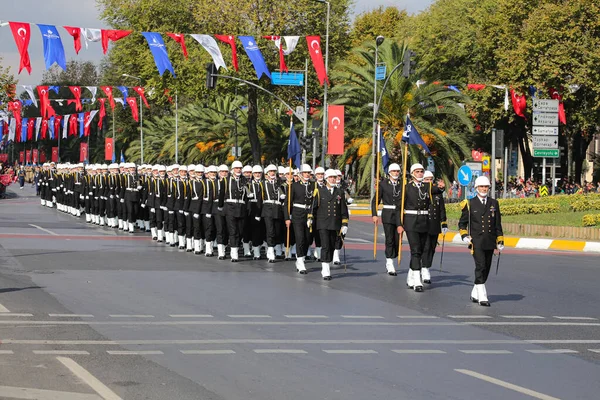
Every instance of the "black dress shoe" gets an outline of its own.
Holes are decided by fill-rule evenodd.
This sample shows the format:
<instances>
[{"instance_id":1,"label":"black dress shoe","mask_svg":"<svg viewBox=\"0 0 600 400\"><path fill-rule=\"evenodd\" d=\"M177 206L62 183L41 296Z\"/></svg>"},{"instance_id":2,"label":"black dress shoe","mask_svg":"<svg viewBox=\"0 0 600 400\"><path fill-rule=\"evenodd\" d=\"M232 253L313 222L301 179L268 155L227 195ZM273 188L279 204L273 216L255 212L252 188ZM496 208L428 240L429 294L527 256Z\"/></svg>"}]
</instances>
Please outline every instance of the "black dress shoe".
<instances>
[{"instance_id":1,"label":"black dress shoe","mask_svg":"<svg viewBox=\"0 0 600 400\"><path fill-rule=\"evenodd\" d=\"M231 261L231 262L235 263L238 262L238 259L236 259L232 258Z\"/></svg>"},{"instance_id":2,"label":"black dress shoe","mask_svg":"<svg viewBox=\"0 0 600 400\"><path fill-rule=\"evenodd\" d=\"M150 229L146 229L145 232L151 232L151 230Z\"/></svg>"},{"instance_id":3,"label":"black dress shoe","mask_svg":"<svg viewBox=\"0 0 600 400\"><path fill-rule=\"evenodd\" d=\"M479 302L478 299L476 299L472 297L470 297L471 301L474 303L478 303Z\"/></svg>"},{"instance_id":4,"label":"black dress shoe","mask_svg":"<svg viewBox=\"0 0 600 400\"><path fill-rule=\"evenodd\" d=\"M212 253L206 253L205 256L208 257L212 257L215 255Z\"/></svg>"},{"instance_id":5,"label":"black dress shoe","mask_svg":"<svg viewBox=\"0 0 600 400\"><path fill-rule=\"evenodd\" d=\"M388 275L393 276L397 276L397 273L395 272L388 272Z\"/></svg>"},{"instance_id":6,"label":"black dress shoe","mask_svg":"<svg viewBox=\"0 0 600 400\"><path fill-rule=\"evenodd\" d=\"M158 243L163 243L163 240L157 240Z\"/></svg>"},{"instance_id":7,"label":"black dress shoe","mask_svg":"<svg viewBox=\"0 0 600 400\"><path fill-rule=\"evenodd\" d=\"M424 290L422 286L415 286L414 288L415 292L423 292Z\"/></svg>"},{"instance_id":8,"label":"black dress shoe","mask_svg":"<svg viewBox=\"0 0 600 400\"><path fill-rule=\"evenodd\" d=\"M424 280L423 282L426 284L431 284L431 280Z\"/></svg>"},{"instance_id":9,"label":"black dress shoe","mask_svg":"<svg viewBox=\"0 0 600 400\"><path fill-rule=\"evenodd\" d=\"M194 250L190 249L186 249L186 252L191 252Z\"/></svg>"},{"instance_id":10,"label":"black dress shoe","mask_svg":"<svg viewBox=\"0 0 600 400\"><path fill-rule=\"evenodd\" d=\"M279 259L284 259L286 258L282 255L278 255L280 256L277 256L274 258Z\"/></svg>"},{"instance_id":11,"label":"black dress shoe","mask_svg":"<svg viewBox=\"0 0 600 400\"><path fill-rule=\"evenodd\" d=\"M340 262L336 261L337 262L333 262L333 265L340 265Z\"/></svg>"},{"instance_id":12,"label":"black dress shoe","mask_svg":"<svg viewBox=\"0 0 600 400\"><path fill-rule=\"evenodd\" d=\"M195 256L196 255L200 255L202 253L200 252L194 251Z\"/></svg>"},{"instance_id":13,"label":"black dress shoe","mask_svg":"<svg viewBox=\"0 0 600 400\"><path fill-rule=\"evenodd\" d=\"M303 275L307 274L307 270L301 270L297 269L297 271L299 274L303 274Z\"/></svg>"},{"instance_id":14,"label":"black dress shoe","mask_svg":"<svg viewBox=\"0 0 600 400\"><path fill-rule=\"evenodd\" d=\"M324 279L322 280L329 281L332 279L331 276L327 276L322 278Z\"/></svg>"},{"instance_id":15,"label":"black dress shoe","mask_svg":"<svg viewBox=\"0 0 600 400\"><path fill-rule=\"evenodd\" d=\"M260 260L260 257L253 257L253 260Z\"/></svg>"},{"instance_id":16,"label":"black dress shoe","mask_svg":"<svg viewBox=\"0 0 600 400\"><path fill-rule=\"evenodd\" d=\"M490 302L488 301L479 301L479 305L482 306L486 307L490 307Z\"/></svg>"},{"instance_id":17,"label":"black dress shoe","mask_svg":"<svg viewBox=\"0 0 600 400\"><path fill-rule=\"evenodd\" d=\"M225 260L225 256L219 256L218 259L221 260Z\"/></svg>"},{"instance_id":18,"label":"black dress shoe","mask_svg":"<svg viewBox=\"0 0 600 400\"><path fill-rule=\"evenodd\" d=\"M269 259L268 262L271 263L275 263L275 260L273 259Z\"/></svg>"},{"instance_id":19,"label":"black dress shoe","mask_svg":"<svg viewBox=\"0 0 600 400\"><path fill-rule=\"evenodd\" d=\"M288 257L287 258L286 256L285 261L291 261L292 259Z\"/></svg>"},{"instance_id":20,"label":"black dress shoe","mask_svg":"<svg viewBox=\"0 0 600 400\"><path fill-rule=\"evenodd\" d=\"M181 250L185 250L185 247L183 246L179 246L178 249Z\"/></svg>"}]
</instances>

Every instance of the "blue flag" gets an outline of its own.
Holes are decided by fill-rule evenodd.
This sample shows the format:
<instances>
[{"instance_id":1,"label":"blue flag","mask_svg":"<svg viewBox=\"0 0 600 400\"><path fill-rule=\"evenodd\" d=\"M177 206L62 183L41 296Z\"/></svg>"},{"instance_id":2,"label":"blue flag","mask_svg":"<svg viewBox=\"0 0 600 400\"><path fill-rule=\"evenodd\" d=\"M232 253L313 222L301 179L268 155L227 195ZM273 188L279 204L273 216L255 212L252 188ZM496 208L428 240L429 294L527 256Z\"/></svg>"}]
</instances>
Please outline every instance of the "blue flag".
<instances>
[{"instance_id":1,"label":"blue flag","mask_svg":"<svg viewBox=\"0 0 600 400\"><path fill-rule=\"evenodd\" d=\"M123 86L117 86L117 87L121 92L123 94L123 98L126 100L129 96L128 95L128 91L127 87Z\"/></svg>"},{"instance_id":2,"label":"blue flag","mask_svg":"<svg viewBox=\"0 0 600 400\"><path fill-rule=\"evenodd\" d=\"M293 160L293 164L298 168L301 168L301 149L295 130L293 125L292 125L289 138L288 145L288 154L287 158Z\"/></svg>"},{"instance_id":3,"label":"blue flag","mask_svg":"<svg viewBox=\"0 0 600 400\"><path fill-rule=\"evenodd\" d=\"M78 113L78 117L77 120L79 124L79 134L80 138L84 136L84 113Z\"/></svg>"},{"instance_id":4,"label":"blue flag","mask_svg":"<svg viewBox=\"0 0 600 400\"><path fill-rule=\"evenodd\" d=\"M385 141L383 136L380 132L380 127L378 124L378 132L380 139L378 151L379 152L381 153L382 161L382 165L387 175L387 170L389 162L389 156L386 147Z\"/></svg>"},{"instance_id":5,"label":"blue flag","mask_svg":"<svg viewBox=\"0 0 600 400\"><path fill-rule=\"evenodd\" d=\"M125 159L123 153L123 152L121 149L120 161L121 163L125 163Z\"/></svg>"},{"instance_id":6,"label":"blue flag","mask_svg":"<svg viewBox=\"0 0 600 400\"><path fill-rule=\"evenodd\" d=\"M160 33L152 32L142 32L142 34L146 39L149 45L151 51L154 57L155 63L161 76L166 70L170 71L172 76L175 77L175 74L172 65L168 56L164 42L162 37Z\"/></svg>"},{"instance_id":7,"label":"blue flag","mask_svg":"<svg viewBox=\"0 0 600 400\"><path fill-rule=\"evenodd\" d=\"M116 159L115 149L114 148L114 144L112 147L113 151L112 149L112 163L115 163Z\"/></svg>"},{"instance_id":8,"label":"blue flag","mask_svg":"<svg viewBox=\"0 0 600 400\"><path fill-rule=\"evenodd\" d=\"M28 124L29 118L23 118L22 121L21 141L22 142L26 142L27 140L27 136Z\"/></svg>"},{"instance_id":9,"label":"blue flag","mask_svg":"<svg viewBox=\"0 0 600 400\"><path fill-rule=\"evenodd\" d=\"M66 59L63 45L59 34L55 26L49 25L37 24L41 32L43 41L45 64L47 69L50 69L52 65L56 62L57 65L66 71Z\"/></svg>"},{"instance_id":10,"label":"blue flag","mask_svg":"<svg viewBox=\"0 0 600 400\"><path fill-rule=\"evenodd\" d=\"M55 86L49 86L49 90L53 90L58 96L59 92L60 86L59 86L53 85Z\"/></svg>"},{"instance_id":11,"label":"blue flag","mask_svg":"<svg viewBox=\"0 0 600 400\"><path fill-rule=\"evenodd\" d=\"M425 151L429 154L431 153L427 146L421 137L417 130L412 123L408 115L407 114L405 128L402 138L402 141L406 142L409 144L418 145L422 146Z\"/></svg>"},{"instance_id":12,"label":"blue flag","mask_svg":"<svg viewBox=\"0 0 600 400\"><path fill-rule=\"evenodd\" d=\"M251 36L238 36L244 47L246 53L252 62L255 69L257 76L259 80L264 73L271 80L271 75L266 64L261 52L256 43L256 40Z\"/></svg>"},{"instance_id":13,"label":"blue flag","mask_svg":"<svg viewBox=\"0 0 600 400\"><path fill-rule=\"evenodd\" d=\"M55 139L54 130L55 117L53 116L49 119L48 123L48 127L50 139L53 140Z\"/></svg>"}]
</instances>

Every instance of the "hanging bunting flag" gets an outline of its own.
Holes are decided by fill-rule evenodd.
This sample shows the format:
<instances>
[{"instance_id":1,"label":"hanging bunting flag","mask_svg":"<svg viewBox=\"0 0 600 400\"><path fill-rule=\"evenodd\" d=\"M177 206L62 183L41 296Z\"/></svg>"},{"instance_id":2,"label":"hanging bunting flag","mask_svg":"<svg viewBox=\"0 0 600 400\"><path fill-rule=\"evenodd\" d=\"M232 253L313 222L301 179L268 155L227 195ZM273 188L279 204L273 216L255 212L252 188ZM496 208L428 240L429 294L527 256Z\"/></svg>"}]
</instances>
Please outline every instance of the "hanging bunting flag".
<instances>
[{"instance_id":1,"label":"hanging bunting flag","mask_svg":"<svg viewBox=\"0 0 600 400\"><path fill-rule=\"evenodd\" d=\"M113 138L105 138L105 160L107 161L112 160L113 156Z\"/></svg>"},{"instance_id":2,"label":"hanging bunting flag","mask_svg":"<svg viewBox=\"0 0 600 400\"><path fill-rule=\"evenodd\" d=\"M49 70L52 66L55 63L64 70L66 71L66 59L61 38L55 26L49 25L38 24L42 36L46 69Z\"/></svg>"},{"instance_id":3,"label":"hanging bunting flag","mask_svg":"<svg viewBox=\"0 0 600 400\"><path fill-rule=\"evenodd\" d=\"M80 111L82 110L81 97L81 88L78 86L69 86L70 91L71 91L75 98L75 101L76 111Z\"/></svg>"},{"instance_id":4,"label":"hanging bunting flag","mask_svg":"<svg viewBox=\"0 0 600 400\"><path fill-rule=\"evenodd\" d=\"M467 89L471 90L478 91L485 89L486 85L484 84L467 84Z\"/></svg>"},{"instance_id":5,"label":"hanging bunting flag","mask_svg":"<svg viewBox=\"0 0 600 400\"><path fill-rule=\"evenodd\" d=\"M135 97L128 97L126 100L129 105L131 109L133 119L137 122L139 122L139 119L137 102Z\"/></svg>"},{"instance_id":6,"label":"hanging bunting flag","mask_svg":"<svg viewBox=\"0 0 600 400\"><path fill-rule=\"evenodd\" d=\"M41 117L37 117L36 119L35 128L35 140L39 140L40 138L39 133L40 135L40 129L42 121L42 119Z\"/></svg>"},{"instance_id":7,"label":"hanging bunting flag","mask_svg":"<svg viewBox=\"0 0 600 400\"><path fill-rule=\"evenodd\" d=\"M38 151L37 149L33 149L32 152L32 162L33 164L37 164L38 162Z\"/></svg>"},{"instance_id":8,"label":"hanging bunting flag","mask_svg":"<svg viewBox=\"0 0 600 400\"><path fill-rule=\"evenodd\" d=\"M76 136L77 134L77 124L78 118L77 114L72 114L69 119L69 136Z\"/></svg>"},{"instance_id":9,"label":"hanging bunting flag","mask_svg":"<svg viewBox=\"0 0 600 400\"><path fill-rule=\"evenodd\" d=\"M41 135L42 139L46 139L46 135L48 128L48 121L47 119L43 119L42 122L41 131Z\"/></svg>"},{"instance_id":10,"label":"hanging bunting flag","mask_svg":"<svg viewBox=\"0 0 600 400\"><path fill-rule=\"evenodd\" d=\"M54 135L55 127L55 116L53 116L48 120L47 125L48 126L49 138L52 140L56 139L55 138L55 133Z\"/></svg>"},{"instance_id":11,"label":"hanging bunting flag","mask_svg":"<svg viewBox=\"0 0 600 400\"><path fill-rule=\"evenodd\" d=\"M137 87L133 87L134 91L139 95L147 108L149 108L149 105L147 100L145 96L144 88L140 86L135 86Z\"/></svg>"},{"instance_id":12,"label":"hanging bunting flag","mask_svg":"<svg viewBox=\"0 0 600 400\"><path fill-rule=\"evenodd\" d=\"M14 101L10 101L8 104L8 110L13 113L13 118L16 120L18 124L21 122L21 113L22 105L19 99Z\"/></svg>"},{"instance_id":13,"label":"hanging bunting flag","mask_svg":"<svg viewBox=\"0 0 600 400\"><path fill-rule=\"evenodd\" d=\"M20 151L19 156L20 165L21 164L25 163L24 162L24 151Z\"/></svg>"},{"instance_id":14,"label":"hanging bunting flag","mask_svg":"<svg viewBox=\"0 0 600 400\"><path fill-rule=\"evenodd\" d=\"M99 116L98 127L100 129L102 129L103 123L104 118L106 117L105 102L106 99L102 98L98 99L98 100L100 104Z\"/></svg>"},{"instance_id":15,"label":"hanging bunting flag","mask_svg":"<svg viewBox=\"0 0 600 400\"><path fill-rule=\"evenodd\" d=\"M16 138L16 119L12 117L9 123L9 131L8 140L14 142Z\"/></svg>"},{"instance_id":16,"label":"hanging bunting flag","mask_svg":"<svg viewBox=\"0 0 600 400\"><path fill-rule=\"evenodd\" d=\"M58 147L52 147L51 160L51 161L55 163L58 162L59 159L58 154L59 156Z\"/></svg>"},{"instance_id":17,"label":"hanging bunting flag","mask_svg":"<svg viewBox=\"0 0 600 400\"><path fill-rule=\"evenodd\" d=\"M111 106L111 109L114 110L115 106L115 104L113 96L113 90L111 86L100 86L101 90L104 92L108 99Z\"/></svg>"},{"instance_id":18,"label":"hanging bunting flag","mask_svg":"<svg viewBox=\"0 0 600 400\"><path fill-rule=\"evenodd\" d=\"M552 88L549 89L550 95L550 97L553 99L559 100L559 107L558 112L559 120L561 123L566 125L566 115L563 101L562 100L562 96L556 89Z\"/></svg>"},{"instance_id":19,"label":"hanging bunting flag","mask_svg":"<svg viewBox=\"0 0 600 400\"><path fill-rule=\"evenodd\" d=\"M95 103L96 102L97 88L96 86L86 86L86 89L88 89L92 95L91 103Z\"/></svg>"},{"instance_id":20,"label":"hanging bunting flag","mask_svg":"<svg viewBox=\"0 0 600 400\"><path fill-rule=\"evenodd\" d=\"M123 98L115 98L114 101L121 104L124 107L122 108L126 108L127 104L124 100Z\"/></svg>"},{"instance_id":21,"label":"hanging bunting flag","mask_svg":"<svg viewBox=\"0 0 600 400\"><path fill-rule=\"evenodd\" d=\"M78 113L77 116L76 122L78 123L79 129L79 136L80 138L84 136L85 132L84 128L85 117L85 113L81 112L83 113Z\"/></svg>"},{"instance_id":22,"label":"hanging bunting flag","mask_svg":"<svg viewBox=\"0 0 600 400\"><path fill-rule=\"evenodd\" d=\"M30 118L28 119L27 128L27 140L30 141L34 140L34 131L36 119L34 118Z\"/></svg>"},{"instance_id":23,"label":"hanging bunting flag","mask_svg":"<svg viewBox=\"0 0 600 400\"><path fill-rule=\"evenodd\" d=\"M50 121L53 123L50 127L52 135L51 139L55 140L60 134L61 123L62 117L57 115L52 117L51 116Z\"/></svg>"},{"instance_id":24,"label":"hanging bunting flag","mask_svg":"<svg viewBox=\"0 0 600 400\"><path fill-rule=\"evenodd\" d=\"M63 26L68 33L68 34L72 36L74 41L74 48L76 52L77 55L81 49L81 37L82 31L80 27Z\"/></svg>"},{"instance_id":25,"label":"hanging bunting flag","mask_svg":"<svg viewBox=\"0 0 600 400\"><path fill-rule=\"evenodd\" d=\"M185 38L184 34L176 33L167 33L167 35L180 44L183 53L186 59L188 58L188 54L187 49L185 43Z\"/></svg>"},{"instance_id":26,"label":"hanging bunting flag","mask_svg":"<svg viewBox=\"0 0 600 400\"><path fill-rule=\"evenodd\" d=\"M306 38L310 55L319 81L322 86L326 80L329 85L329 82L325 68L322 54L321 49L320 40L320 36L307 36Z\"/></svg>"},{"instance_id":27,"label":"hanging bunting flag","mask_svg":"<svg viewBox=\"0 0 600 400\"><path fill-rule=\"evenodd\" d=\"M26 142L27 140L27 136L28 124L29 118L23 118L21 124L21 142Z\"/></svg>"},{"instance_id":28,"label":"hanging bunting flag","mask_svg":"<svg viewBox=\"0 0 600 400\"><path fill-rule=\"evenodd\" d=\"M341 155L344 151L344 105L328 105L328 109L327 112L329 121L328 122L328 138L327 143L328 145L327 154L336 155Z\"/></svg>"},{"instance_id":29,"label":"hanging bunting flag","mask_svg":"<svg viewBox=\"0 0 600 400\"><path fill-rule=\"evenodd\" d=\"M97 112L97 110L93 110L93 111L84 113L84 135L85 137L89 137L91 128L91 122Z\"/></svg>"},{"instance_id":30,"label":"hanging bunting flag","mask_svg":"<svg viewBox=\"0 0 600 400\"><path fill-rule=\"evenodd\" d=\"M24 89L29 95L35 107L38 107L36 98L31 85L21 85Z\"/></svg>"},{"instance_id":31,"label":"hanging bunting flag","mask_svg":"<svg viewBox=\"0 0 600 400\"><path fill-rule=\"evenodd\" d=\"M510 92L512 100L513 107L516 114L522 118L526 118L525 114L524 113L526 109L526 99L525 95L520 95L515 92L514 89L511 89Z\"/></svg>"},{"instance_id":32,"label":"hanging bunting flag","mask_svg":"<svg viewBox=\"0 0 600 400\"><path fill-rule=\"evenodd\" d=\"M68 114L64 116L63 123L63 129L62 138L65 139L68 137L68 128L70 124L70 115Z\"/></svg>"},{"instance_id":33,"label":"hanging bunting flag","mask_svg":"<svg viewBox=\"0 0 600 400\"><path fill-rule=\"evenodd\" d=\"M252 62L256 72L257 78L259 81L263 74L267 76L270 80L271 75L268 69L261 52L256 43L254 37L250 36L238 36L243 45L245 51L248 56Z\"/></svg>"},{"instance_id":34,"label":"hanging bunting flag","mask_svg":"<svg viewBox=\"0 0 600 400\"><path fill-rule=\"evenodd\" d=\"M31 73L31 67L30 58L28 52L28 48L31 34L30 29L29 23L15 22L9 22L10 27L18 50L20 55L19 75L24 67L27 70L30 75Z\"/></svg>"},{"instance_id":35,"label":"hanging bunting flag","mask_svg":"<svg viewBox=\"0 0 600 400\"><path fill-rule=\"evenodd\" d=\"M406 119L404 133L403 131L402 141L408 143L408 144L419 145L429 154L431 153L428 147L412 123L412 122L407 114Z\"/></svg>"},{"instance_id":36,"label":"hanging bunting flag","mask_svg":"<svg viewBox=\"0 0 600 400\"><path fill-rule=\"evenodd\" d=\"M275 45L279 50L280 66L280 71L284 72L288 72L288 68L285 62L284 56L291 54L295 49L298 43L300 36L284 36L284 41L285 39L287 49L285 51L281 43L281 36L263 36L263 38L273 41Z\"/></svg>"},{"instance_id":37,"label":"hanging bunting flag","mask_svg":"<svg viewBox=\"0 0 600 400\"><path fill-rule=\"evenodd\" d=\"M49 90L50 90L54 91L57 96L59 94L60 86L56 85L52 85L54 86L49 86Z\"/></svg>"},{"instance_id":38,"label":"hanging bunting flag","mask_svg":"<svg viewBox=\"0 0 600 400\"><path fill-rule=\"evenodd\" d=\"M82 163L87 163L88 157L88 143L85 142L81 142L80 145L80 158L79 162Z\"/></svg>"},{"instance_id":39,"label":"hanging bunting flag","mask_svg":"<svg viewBox=\"0 0 600 400\"><path fill-rule=\"evenodd\" d=\"M108 50L108 44L109 40L115 42L127 36L134 31L128 30L111 30L101 29L101 39L102 43L103 53L106 54Z\"/></svg>"},{"instance_id":40,"label":"hanging bunting flag","mask_svg":"<svg viewBox=\"0 0 600 400\"><path fill-rule=\"evenodd\" d=\"M101 30L99 29L86 28L82 28L82 33L84 37L86 46L86 50L88 47L88 43L91 42L97 42L101 41L102 37Z\"/></svg>"},{"instance_id":41,"label":"hanging bunting flag","mask_svg":"<svg viewBox=\"0 0 600 400\"><path fill-rule=\"evenodd\" d=\"M26 164L29 164L31 160L31 150L26 150L25 161Z\"/></svg>"},{"instance_id":42,"label":"hanging bunting flag","mask_svg":"<svg viewBox=\"0 0 600 400\"><path fill-rule=\"evenodd\" d=\"M152 53L154 57L155 63L161 77L166 70L170 71L172 76L175 77L174 71L168 56L164 42L160 33L152 32L142 32L142 34L146 39Z\"/></svg>"},{"instance_id":43,"label":"hanging bunting flag","mask_svg":"<svg viewBox=\"0 0 600 400\"><path fill-rule=\"evenodd\" d=\"M227 70L222 54L218 45L214 38L208 35L194 34L189 35L196 40L211 56L216 67L217 67L217 71L221 67Z\"/></svg>"},{"instance_id":44,"label":"hanging bunting flag","mask_svg":"<svg viewBox=\"0 0 600 400\"><path fill-rule=\"evenodd\" d=\"M49 105L49 101L48 86L37 86L37 89L40 101L40 107L39 105L40 114L42 118L46 118L46 114L47 112L46 110Z\"/></svg>"},{"instance_id":45,"label":"hanging bunting flag","mask_svg":"<svg viewBox=\"0 0 600 400\"><path fill-rule=\"evenodd\" d=\"M215 35L215 37L224 43L229 44L231 48L232 54L232 63L234 67L235 71L238 71L237 48L236 49L235 37L231 35Z\"/></svg>"},{"instance_id":46,"label":"hanging bunting flag","mask_svg":"<svg viewBox=\"0 0 600 400\"><path fill-rule=\"evenodd\" d=\"M128 96L128 91L127 87L123 86L117 86L117 89L123 94L123 98L127 98Z\"/></svg>"}]
</instances>

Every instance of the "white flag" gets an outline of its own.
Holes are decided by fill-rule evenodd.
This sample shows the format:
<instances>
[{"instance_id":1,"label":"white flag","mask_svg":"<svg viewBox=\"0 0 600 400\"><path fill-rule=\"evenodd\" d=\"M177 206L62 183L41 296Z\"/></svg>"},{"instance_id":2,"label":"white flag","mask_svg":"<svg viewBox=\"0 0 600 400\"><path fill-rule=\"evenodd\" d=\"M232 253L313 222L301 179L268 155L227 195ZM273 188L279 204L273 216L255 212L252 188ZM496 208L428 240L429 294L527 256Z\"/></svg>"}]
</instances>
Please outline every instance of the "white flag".
<instances>
[{"instance_id":1,"label":"white flag","mask_svg":"<svg viewBox=\"0 0 600 400\"><path fill-rule=\"evenodd\" d=\"M11 118L9 126L9 131L8 140L11 141L11 139L14 143L15 139L16 122L15 118Z\"/></svg>"},{"instance_id":2,"label":"white flag","mask_svg":"<svg viewBox=\"0 0 600 400\"><path fill-rule=\"evenodd\" d=\"M35 96L31 85L21 85L29 95L34 104L37 109L38 106L37 101Z\"/></svg>"},{"instance_id":3,"label":"white flag","mask_svg":"<svg viewBox=\"0 0 600 400\"><path fill-rule=\"evenodd\" d=\"M63 133L62 138L65 139L67 138L68 134L68 128L69 124L70 114L66 114L68 115L64 115L63 124Z\"/></svg>"},{"instance_id":4,"label":"white flag","mask_svg":"<svg viewBox=\"0 0 600 400\"><path fill-rule=\"evenodd\" d=\"M509 89L505 88L505 96L504 105L505 111L508 111L509 109L509 99L508 90Z\"/></svg>"},{"instance_id":5,"label":"white flag","mask_svg":"<svg viewBox=\"0 0 600 400\"><path fill-rule=\"evenodd\" d=\"M96 102L97 87L95 86L86 86L86 87L92 94L92 104Z\"/></svg>"},{"instance_id":6,"label":"white flag","mask_svg":"<svg viewBox=\"0 0 600 400\"><path fill-rule=\"evenodd\" d=\"M114 98L114 101L121 104L125 109L126 104L123 98Z\"/></svg>"},{"instance_id":7,"label":"white flag","mask_svg":"<svg viewBox=\"0 0 600 400\"><path fill-rule=\"evenodd\" d=\"M36 135L35 133L36 140L39 140L39 135L40 129L42 122L42 117L37 117L36 120L35 129Z\"/></svg>"},{"instance_id":8,"label":"white flag","mask_svg":"<svg viewBox=\"0 0 600 400\"><path fill-rule=\"evenodd\" d=\"M98 114L98 110L93 110L91 111L90 112L90 116L88 120L85 124L85 127L89 127L89 126L94 118L96 114L97 112Z\"/></svg>"},{"instance_id":9,"label":"white flag","mask_svg":"<svg viewBox=\"0 0 600 400\"><path fill-rule=\"evenodd\" d=\"M283 50L284 55L288 55L292 53L295 49L298 43L300 36L283 36L284 40L285 40L287 49ZM280 44L277 40L276 44L278 48Z\"/></svg>"},{"instance_id":10,"label":"white flag","mask_svg":"<svg viewBox=\"0 0 600 400\"><path fill-rule=\"evenodd\" d=\"M217 69L218 70L221 66L227 70L227 68L220 50L215 39L208 35L192 34L191 35L194 39L203 46L206 51L210 54Z\"/></svg>"},{"instance_id":11,"label":"white flag","mask_svg":"<svg viewBox=\"0 0 600 400\"><path fill-rule=\"evenodd\" d=\"M101 30L99 29L85 28L81 28L82 35L85 39L86 49L88 48L88 42L97 42L101 41Z\"/></svg>"}]
</instances>

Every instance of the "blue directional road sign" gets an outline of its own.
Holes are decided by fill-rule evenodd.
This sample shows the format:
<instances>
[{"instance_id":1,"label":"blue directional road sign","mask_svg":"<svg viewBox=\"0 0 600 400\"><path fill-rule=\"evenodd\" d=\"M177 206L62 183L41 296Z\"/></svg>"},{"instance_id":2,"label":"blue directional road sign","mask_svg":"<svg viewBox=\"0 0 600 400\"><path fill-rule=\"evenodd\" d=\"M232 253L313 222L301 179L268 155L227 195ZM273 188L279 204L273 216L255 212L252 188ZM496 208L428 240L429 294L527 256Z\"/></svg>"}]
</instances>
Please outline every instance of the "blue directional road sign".
<instances>
[{"instance_id":1,"label":"blue directional road sign","mask_svg":"<svg viewBox=\"0 0 600 400\"><path fill-rule=\"evenodd\" d=\"M272 83L273 85L292 86L304 86L304 73L298 73L292 72L288 73L280 72L273 72L271 75Z\"/></svg>"},{"instance_id":2,"label":"blue directional road sign","mask_svg":"<svg viewBox=\"0 0 600 400\"><path fill-rule=\"evenodd\" d=\"M468 165L464 165L459 168L458 173L458 180L461 185L466 186L471 182L473 174L471 169Z\"/></svg>"}]
</instances>

